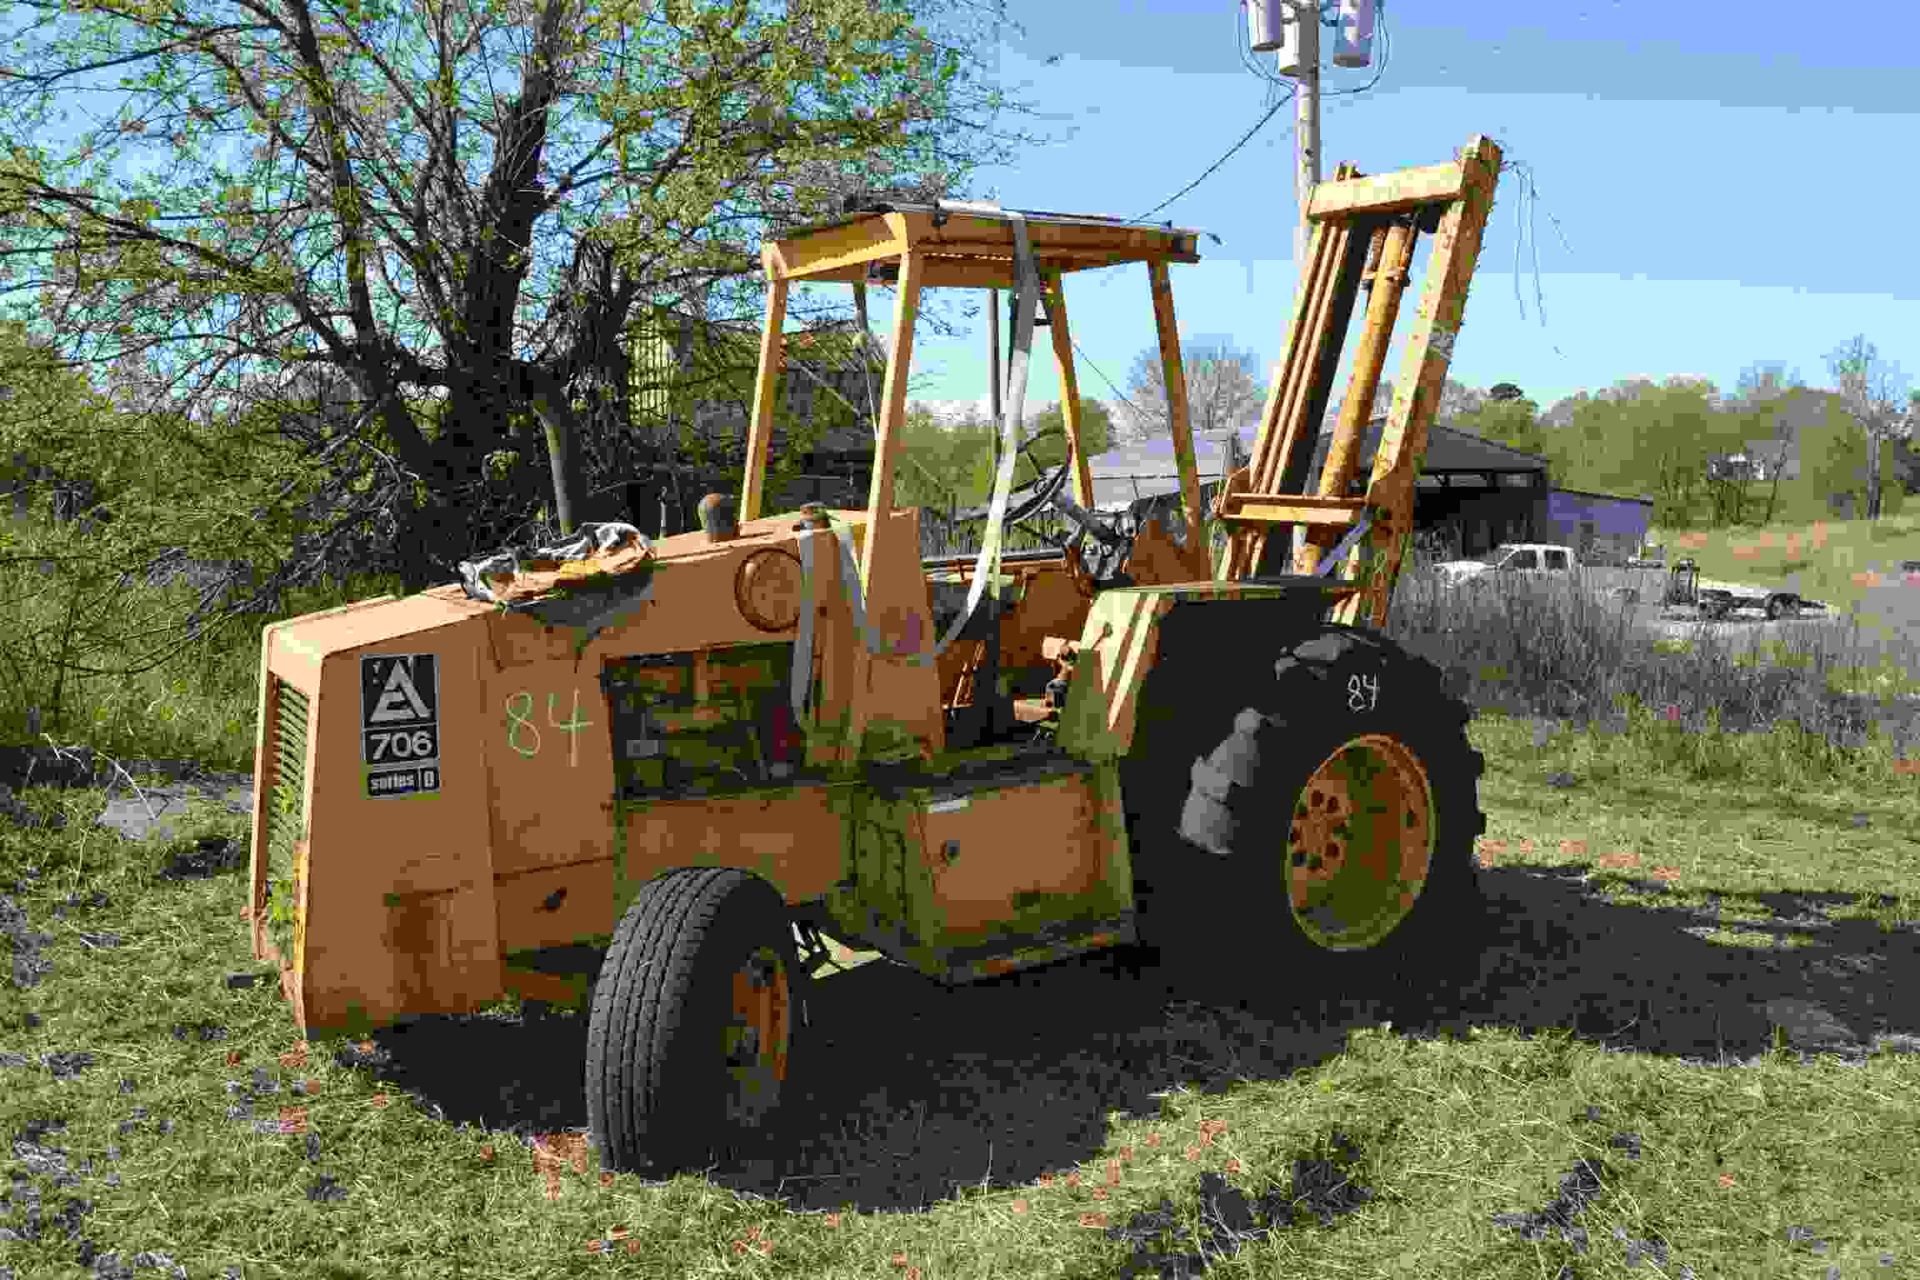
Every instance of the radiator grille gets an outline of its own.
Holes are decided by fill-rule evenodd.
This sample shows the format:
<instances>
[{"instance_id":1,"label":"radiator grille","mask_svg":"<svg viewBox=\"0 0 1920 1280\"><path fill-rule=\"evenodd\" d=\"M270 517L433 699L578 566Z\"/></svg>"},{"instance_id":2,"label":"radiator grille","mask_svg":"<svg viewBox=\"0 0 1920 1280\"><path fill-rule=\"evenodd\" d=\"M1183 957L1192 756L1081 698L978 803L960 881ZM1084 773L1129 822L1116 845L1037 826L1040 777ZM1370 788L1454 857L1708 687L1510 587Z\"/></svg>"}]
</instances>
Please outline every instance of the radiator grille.
<instances>
[{"instance_id":1,"label":"radiator grille","mask_svg":"<svg viewBox=\"0 0 1920 1280\"><path fill-rule=\"evenodd\" d=\"M267 766L269 771L266 822L268 932L283 964L294 960L295 846L305 825L303 803L310 706L307 695L276 678Z\"/></svg>"}]
</instances>

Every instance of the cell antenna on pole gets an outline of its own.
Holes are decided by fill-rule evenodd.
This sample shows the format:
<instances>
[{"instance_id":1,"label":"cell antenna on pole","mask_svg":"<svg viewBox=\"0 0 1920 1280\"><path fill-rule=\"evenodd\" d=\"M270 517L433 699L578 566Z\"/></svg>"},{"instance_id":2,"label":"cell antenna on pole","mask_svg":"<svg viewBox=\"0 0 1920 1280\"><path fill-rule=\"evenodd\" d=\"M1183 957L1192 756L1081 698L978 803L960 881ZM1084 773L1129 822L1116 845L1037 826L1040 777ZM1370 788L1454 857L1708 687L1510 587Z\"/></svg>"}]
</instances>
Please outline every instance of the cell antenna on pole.
<instances>
[{"instance_id":1,"label":"cell antenna on pole","mask_svg":"<svg viewBox=\"0 0 1920 1280\"><path fill-rule=\"evenodd\" d=\"M1287 0L1242 0L1242 6L1247 15L1250 49L1255 52L1268 52L1280 49L1286 38L1285 31L1289 24L1285 12Z\"/></svg>"},{"instance_id":2,"label":"cell antenna on pole","mask_svg":"<svg viewBox=\"0 0 1920 1280\"><path fill-rule=\"evenodd\" d=\"M1337 31L1333 64L1343 68L1358 68L1370 65L1377 6L1376 0L1338 0L1337 17Z\"/></svg>"}]
</instances>

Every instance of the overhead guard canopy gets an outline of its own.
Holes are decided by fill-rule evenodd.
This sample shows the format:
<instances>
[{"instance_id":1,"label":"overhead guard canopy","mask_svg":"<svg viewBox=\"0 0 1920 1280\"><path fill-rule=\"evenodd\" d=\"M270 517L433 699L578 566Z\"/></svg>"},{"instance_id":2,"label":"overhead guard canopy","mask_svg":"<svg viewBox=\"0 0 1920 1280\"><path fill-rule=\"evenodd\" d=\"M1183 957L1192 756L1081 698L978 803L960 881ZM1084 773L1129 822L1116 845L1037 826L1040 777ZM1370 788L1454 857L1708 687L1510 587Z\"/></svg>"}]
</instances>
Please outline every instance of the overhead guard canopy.
<instances>
[{"instance_id":1,"label":"overhead guard canopy","mask_svg":"<svg viewBox=\"0 0 1920 1280\"><path fill-rule=\"evenodd\" d=\"M1036 306L1043 305L1062 382L1063 423L1073 458L1075 501L1091 505L1091 476L1081 444L1079 402L1061 277L1069 272L1134 263L1146 264L1169 399L1168 412L1187 519L1187 548L1202 546L1200 502L1167 264L1199 262L1199 231L1112 217L1010 209L979 202L908 203L880 198L861 202L839 217L797 228L760 248L769 285L740 507L743 521L760 515L777 380L783 361L785 312L789 287L795 282L828 281L852 285L860 327L866 327L865 288L871 283L897 287L885 385L877 406L875 461L869 490L868 527L880 531L892 506L893 471L905 431L907 378L912 359L914 323L924 289L950 287L1014 290L1018 301L1003 448L1018 425L1015 413ZM871 582L875 540L863 547L858 576L863 592ZM983 562L998 544L983 543ZM1209 576L1202 564L1195 577Z\"/></svg>"},{"instance_id":2,"label":"overhead guard canopy","mask_svg":"<svg viewBox=\"0 0 1920 1280\"><path fill-rule=\"evenodd\" d=\"M845 216L794 229L785 238L763 244L763 263L770 277L786 280L892 283L902 255L913 250L923 255L922 287L1015 288L1013 231L1008 220L992 211L966 211L947 205L875 202ZM1198 262L1199 231L1106 217L1014 210L1024 217L1033 251L1045 269L1062 273L1146 261Z\"/></svg>"}]
</instances>

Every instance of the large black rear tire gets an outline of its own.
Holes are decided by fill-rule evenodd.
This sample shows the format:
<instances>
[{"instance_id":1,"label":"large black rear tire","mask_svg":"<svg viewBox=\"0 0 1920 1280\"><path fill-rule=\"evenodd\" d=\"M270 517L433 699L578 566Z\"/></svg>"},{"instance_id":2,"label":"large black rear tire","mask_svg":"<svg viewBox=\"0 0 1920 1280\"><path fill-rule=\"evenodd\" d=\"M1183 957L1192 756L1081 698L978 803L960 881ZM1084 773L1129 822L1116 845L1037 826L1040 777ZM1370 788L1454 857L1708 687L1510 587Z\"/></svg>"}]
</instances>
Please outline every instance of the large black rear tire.
<instances>
[{"instance_id":1,"label":"large black rear tire","mask_svg":"<svg viewBox=\"0 0 1920 1280\"><path fill-rule=\"evenodd\" d=\"M1412 996L1442 997L1477 970L1486 920L1473 842L1486 829L1476 790L1484 762L1465 734L1472 709L1444 691L1438 668L1372 631L1319 623L1312 635L1265 662L1244 660L1257 638L1235 638L1201 671L1161 680L1158 697L1186 695L1190 715L1210 716L1214 733L1186 752L1185 798L1146 807L1160 819L1137 853L1151 901L1143 904L1142 933L1182 985L1198 984L1197 994L1292 998L1303 994L1345 1002Z\"/></svg>"},{"instance_id":2,"label":"large black rear tire","mask_svg":"<svg viewBox=\"0 0 1920 1280\"><path fill-rule=\"evenodd\" d=\"M726 1156L766 1123L778 1107L793 1037L805 996L805 976L797 962L789 913L778 892L765 880L734 868L690 868L663 874L643 886L618 926L595 984L589 1021L585 1089L591 1141L605 1170L668 1176Z\"/></svg>"}]
</instances>

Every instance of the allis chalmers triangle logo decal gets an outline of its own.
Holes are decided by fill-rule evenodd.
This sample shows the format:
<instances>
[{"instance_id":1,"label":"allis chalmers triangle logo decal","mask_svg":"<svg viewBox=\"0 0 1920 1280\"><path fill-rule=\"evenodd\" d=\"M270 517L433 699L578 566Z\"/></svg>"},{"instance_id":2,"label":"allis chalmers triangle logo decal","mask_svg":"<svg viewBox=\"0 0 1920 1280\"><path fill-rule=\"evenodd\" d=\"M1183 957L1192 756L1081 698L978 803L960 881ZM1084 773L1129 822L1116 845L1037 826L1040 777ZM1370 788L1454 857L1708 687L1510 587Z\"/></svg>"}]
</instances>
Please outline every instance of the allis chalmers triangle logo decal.
<instances>
[{"instance_id":1,"label":"allis chalmers triangle logo decal","mask_svg":"<svg viewBox=\"0 0 1920 1280\"><path fill-rule=\"evenodd\" d=\"M415 686L407 666L395 659L376 703L367 718L369 724L385 724L397 721L425 721L433 718Z\"/></svg>"}]
</instances>

